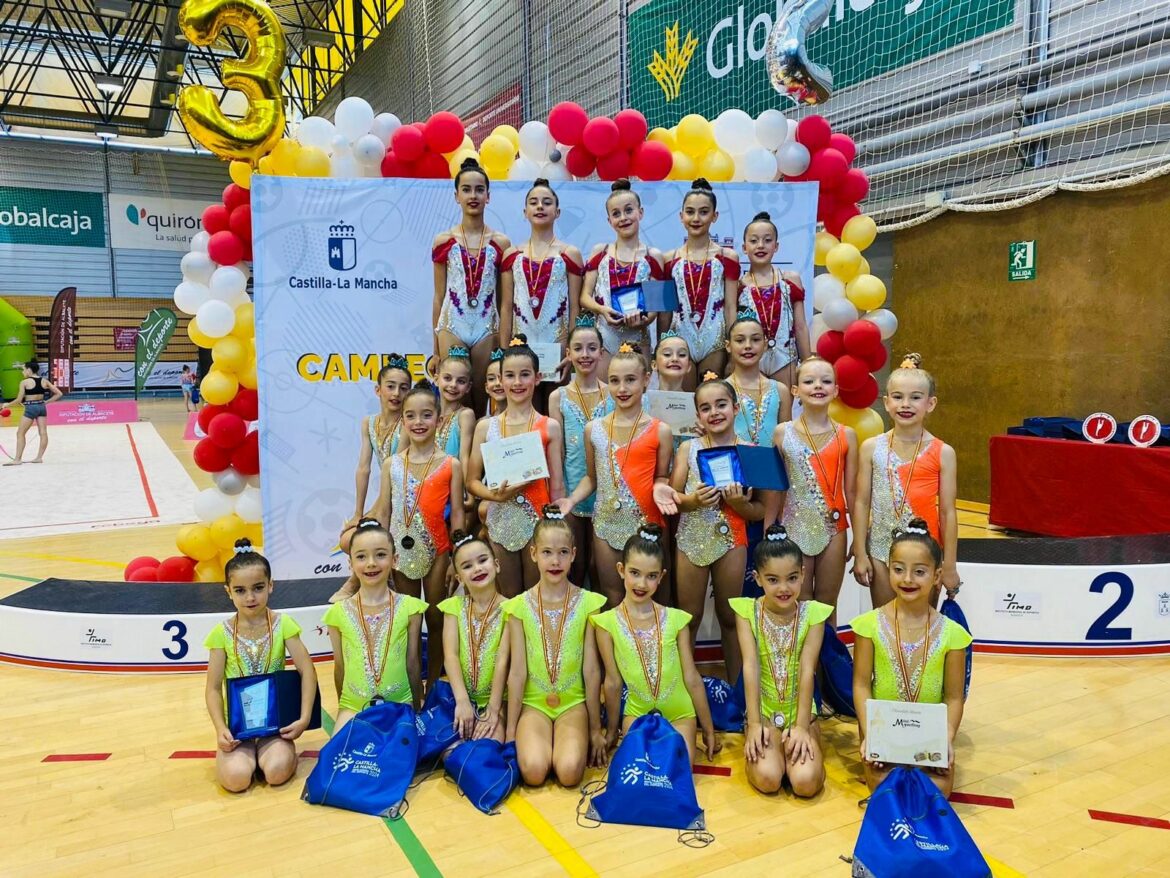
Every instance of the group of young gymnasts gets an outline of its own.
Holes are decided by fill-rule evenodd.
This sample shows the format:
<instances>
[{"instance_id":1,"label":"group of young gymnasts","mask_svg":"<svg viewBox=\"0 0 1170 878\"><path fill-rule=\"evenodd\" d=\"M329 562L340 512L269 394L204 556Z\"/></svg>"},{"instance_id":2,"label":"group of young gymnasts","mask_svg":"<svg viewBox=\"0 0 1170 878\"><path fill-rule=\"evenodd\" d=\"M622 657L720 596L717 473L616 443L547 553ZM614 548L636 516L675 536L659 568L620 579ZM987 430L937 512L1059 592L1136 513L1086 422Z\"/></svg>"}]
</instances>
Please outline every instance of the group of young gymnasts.
<instances>
[{"instance_id":1,"label":"group of young gymnasts","mask_svg":"<svg viewBox=\"0 0 1170 878\"><path fill-rule=\"evenodd\" d=\"M354 516L341 535L353 572L322 619L332 639L339 728L376 700L421 704L426 691L445 675L456 697L455 727L461 737L514 741L523 781L577 786L588 766L601 766L633 719L656 710L709 759L721 748L692 649L711 589L728 682L742 678L746 700L744 747L747 778L760 792L776 793L786 776L795 796L816 796L826 776L812 689L826 621L832 622L849 555L875 609L854 618L854 694L865 777L872 789L892 767L869 760L864 743L867 698L948 704L951 765L931 775L946 794L954 781L953 740L962 717L966 631L935 611L940 589L958 591L955 451L927 430L924 421L937 404L934 381L912 354L889 377L883 402L894 428L863 443L829 416L837 391L833 366L809 352L800 277L772 269L779 236L767 213L757 215L744 231L745 273L734 252L711 242L717 197L705 180L695 181L681 208L686 244L665 255L639 238L641 202L626 180L615 183L606 207L616 240L596 247L588 258L555 236L558 195L539 179L525 198L532 236L518 246L484 224L489 178L469 159L454 182L462 222L434 240L436 349L429 380L414 381L404 358L392 356L378 377L379 413L362 420ZM273 587L268 561L243 540L225 570L226 589L237 610L209 635L208 709L218 737L217 777L226 790L247 790L258 767L270 784L284 783L296 771L294 741L307 726L317 682L296 622L266 606ZM303 677L303 717L272 738L238 743L225 724L222 679L283 669L288 654ZM699 449L740 444L775 446L791 483L785 493L704 485L696 462ZM550 476L523 484L486 484L482 443L534 431L540 435ZM673 277L680 301L674 313L624 316L612 307L612 290L649 279ZM697 421L691 438L681 437L645 411L647 389L693 392ZM541 383L535 342L562 344L561 381ZM381 478L377 498L367 507L367 487L375 467ZM427 680L422 680L422 622L426 618Z\"/></svg>"}]
</instances>

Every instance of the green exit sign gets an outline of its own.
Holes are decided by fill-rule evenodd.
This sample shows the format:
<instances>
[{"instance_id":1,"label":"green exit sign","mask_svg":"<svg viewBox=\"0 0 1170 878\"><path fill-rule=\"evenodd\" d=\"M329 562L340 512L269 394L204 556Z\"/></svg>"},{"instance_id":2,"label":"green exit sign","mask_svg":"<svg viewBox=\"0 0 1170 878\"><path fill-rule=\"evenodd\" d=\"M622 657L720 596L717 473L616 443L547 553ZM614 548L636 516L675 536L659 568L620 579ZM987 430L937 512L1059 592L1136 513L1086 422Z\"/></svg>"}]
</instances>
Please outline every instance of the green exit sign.
<instances>
[{"instance_id":1,"label":"green exit sign","mask_svg":"<svg viewBox=\"0 0 1170 878\"><path fill-rule=\"evenodd\" d=\"M1013 242L1009 244L1009 281L1017 281L1034 280L1036 276L1036 240L1027 241Z\"/></svg>"}]
</instances>

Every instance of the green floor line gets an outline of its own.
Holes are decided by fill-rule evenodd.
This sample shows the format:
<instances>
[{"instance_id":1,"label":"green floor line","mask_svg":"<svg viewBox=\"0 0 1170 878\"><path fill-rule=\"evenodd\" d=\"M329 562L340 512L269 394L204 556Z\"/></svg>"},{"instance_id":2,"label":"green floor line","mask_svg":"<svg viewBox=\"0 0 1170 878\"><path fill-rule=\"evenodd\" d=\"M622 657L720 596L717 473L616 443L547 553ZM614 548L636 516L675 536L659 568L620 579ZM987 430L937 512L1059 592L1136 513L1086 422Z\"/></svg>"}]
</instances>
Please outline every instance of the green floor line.
<instances>
[{"instance_id":1,"label":"green floor line","mask_svg":"<svg viewBox=\"0 0 1170 878\"><path fill-rule=\"evenodd\" d=\"M0 573L0 578L8 579L26 582L37 583L43 581L42 578L36 578L4 573Z\"/></svg>"}]
</instances>

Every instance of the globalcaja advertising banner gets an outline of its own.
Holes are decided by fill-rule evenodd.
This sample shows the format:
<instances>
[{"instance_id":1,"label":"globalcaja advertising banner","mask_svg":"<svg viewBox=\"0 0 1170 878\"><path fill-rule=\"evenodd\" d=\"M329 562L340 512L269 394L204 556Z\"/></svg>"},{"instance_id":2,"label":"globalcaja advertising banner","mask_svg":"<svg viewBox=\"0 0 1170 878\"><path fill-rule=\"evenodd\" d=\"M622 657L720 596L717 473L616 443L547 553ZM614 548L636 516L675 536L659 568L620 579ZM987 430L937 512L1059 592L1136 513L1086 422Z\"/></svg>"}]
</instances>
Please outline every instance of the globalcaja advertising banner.
<instances>
[{"instance_id":1,"label":"globalcaja advertising banner","mask_svg":"<svg viewBox=\"0 0 1170 878\"><path fill-rule=\"evenodd\" d=\"M23 244L57 246L105 247L104 199L101 193L0 186L0 244Z\"/></svg>"},{"instance_id":2,"label":"globalcaja advertising banner","mask_svg":"<svg viewBox=\"0 0 1170 878\"><path fill-rule=\"evenodd\" d=\"M345 566L336 542L342 525L354 512L355 471L361 442L360 419L378 411L374 388L378 371L392 351L408 355L417 378L434 343L432 322L433 266L430 256L434 235L459 221L451 181L370 179L301 179L258 175L253 178L254 266L265 549L278 578L337 576ZM720 215L711 232L720 242L739 250L745 226L760 209L770 211L782 238L777 267L795 269L811 284L817 188L812 183L758 185L739 183L716 186ZM604 212L608 183L558 183L561 211L556 234L588 254L593 245L614 240ZM642 240L664 251L681 245L685 236L678 215L688 184L668 182L636 185L645 209ZM486 222L518 243L530 236L521 208L530 183L493 183ZM376 482L370 487L369 502L376 496Z\"/></svg>"}]
</instances>

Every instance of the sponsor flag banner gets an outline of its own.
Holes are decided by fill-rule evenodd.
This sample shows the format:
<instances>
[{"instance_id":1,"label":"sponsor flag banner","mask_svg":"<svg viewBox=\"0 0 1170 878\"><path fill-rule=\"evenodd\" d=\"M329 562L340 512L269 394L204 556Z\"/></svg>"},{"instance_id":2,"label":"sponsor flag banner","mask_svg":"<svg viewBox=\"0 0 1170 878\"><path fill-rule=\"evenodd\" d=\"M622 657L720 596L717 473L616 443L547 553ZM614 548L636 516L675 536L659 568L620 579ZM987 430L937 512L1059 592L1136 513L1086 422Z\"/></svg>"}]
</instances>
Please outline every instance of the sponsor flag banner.
<instances>
[{"instance_id":1,"label":"sponsor flag banner","mask_svg":"<svg viewBox=\"0 0 1170 878\"><path fill-rule=\"evenodd\" d=\"M172 250L185 253L189 251L191 238L202 229L202 213L207 206L207 200L184 200L112 193L108 195L111 246L116 249Z\"/></svg>"},{"instance_id":2,"label":"sponsor flag banner","mask_svg":"<svg viewBox=\"0 0 1170 878\"><path fill-rule=\"evenodd\" d=\"M178 320L174 312L167 308L154 308L147 314L139 328L135 346L135 394L136 398L145 385L162 353L165 349L176 328Z\"/></svg>"},{"instance_id":3,"label":"sponsor flag banner","mask_svg":"<svg viewBox=\"0 0 1170 878\"><path fill-rule=\"evenodd\" d=\"M57 246L105 247L105 230L103 196L97 192L55 190L0 186L0 244L23 244Z\"/></svg>"},{"instance_id":4,"label":"sponsor flag banner","mask_svg":"<svg viewBox=\"0 0 1170 878\"><path fill-rule=\"evenodd\" d=\"M255 248L254 279L256 310L265 549L278 579L341 575L346 565L336 541L343 523L355 513L354 474L362 441L361 419L378 411L374 389L377 373L392 352L407 355L416 378L422 377L425 359L434 350L432 241L437 232L459 222L450 181L370 179L301 179L256 175L252 191ZM739 249L744 228L757 211L769 210L779 229L781 244L776 267L798 271L811 284L817 189L812 183L758 185L739 183L716 186L720 212L711 234L722 243ZM588 254L594 245L614 240L605 209L609 183L558 183L562 215L557 224L557 236ZM664 251L678 246L685 236L677 215L689 183L665 182L637 186L646 213L640 229L643 241ZM531 233L521 208L530 183L494 182L486 223L520 242ZM376 475L367 495L367 509L377 493Z\"/></svg>"},{"instance_id":5,"label":"sponsor flag banner","mask_svg":"<svg viewBox=\"0 0 1170 878\"><path fill-rule=\"evenodd\" d=\"M64 392L73 390L74 338L76 327L76 287L66 287L59 291L53 302L50 319L49 356L49 377L51 382Z\"/></svg>"}]
</instances>

